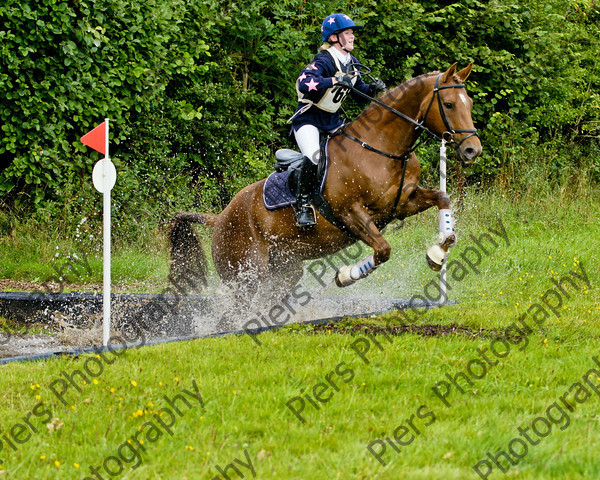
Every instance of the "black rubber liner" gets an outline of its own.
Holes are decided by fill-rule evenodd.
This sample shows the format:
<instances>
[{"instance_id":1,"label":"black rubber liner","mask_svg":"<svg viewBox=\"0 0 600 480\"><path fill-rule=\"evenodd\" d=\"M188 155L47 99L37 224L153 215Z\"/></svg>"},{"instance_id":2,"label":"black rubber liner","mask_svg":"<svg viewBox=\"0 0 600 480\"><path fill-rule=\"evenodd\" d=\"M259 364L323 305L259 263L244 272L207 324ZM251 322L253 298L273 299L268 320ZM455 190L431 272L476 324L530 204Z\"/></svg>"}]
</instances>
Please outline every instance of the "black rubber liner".
<instances>
[{"instance_id":1,"label":"black rubber liner","mask_svg":"<svg viewBox=\"0 0 600 480\"><path fill-rule=\"evenodd\" d=\"M196 295L180 296L164 294L111 294L111 329L134 335L142 329L147 340L143 345L150 345L201 338L207 338L233 334L254 334L279 328L276 324L242 330L223 331L199 335L194 330L194 318L200 315L215 315L215 308L219 303L219 297ZM71 326L85 328L102 322L102 293L65 293L0 292L0 315L20 325L44 324L51 325L58 320ZM344 318L357 318L383 314L410 308L427 309L458 303L451 300L445 304L409 299L334 297L316 298L311 305L313 318L303 320L303 323L321 324L338 321ZM71 349L0 359L0 364L28 360L42 360L63 355L73 355L92 352L105 347L91 347Z\"/></svg>"},{"instance_id":2,"label":"black rubber liner","mask_svg":"<svg viewBox=\"0 0 600 480\"><path fill-rule=\"evenodd\" d=\"M111 297L111 326L118 331L140 326L152 336L174 336L187 335L192 334L193 316L207 311L210 298L205 296L193 295L183 297L166 294L121 294L113 293ZM45 323L50 324L58 318L74 326L86 327L102 321L102 293L79 293L0 292L0 315L19 324Z\"/></svg>"}]
</instances>

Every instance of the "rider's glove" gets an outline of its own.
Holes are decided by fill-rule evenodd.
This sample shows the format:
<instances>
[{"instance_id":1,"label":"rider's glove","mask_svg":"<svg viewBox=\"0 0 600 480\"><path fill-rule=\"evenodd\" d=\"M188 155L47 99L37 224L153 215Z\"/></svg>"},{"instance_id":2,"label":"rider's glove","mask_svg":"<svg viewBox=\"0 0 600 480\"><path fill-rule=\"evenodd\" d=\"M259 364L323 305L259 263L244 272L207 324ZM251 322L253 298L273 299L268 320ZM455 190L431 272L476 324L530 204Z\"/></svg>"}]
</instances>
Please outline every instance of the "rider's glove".
<instances>
[{"instance_id":1,"label":"rider's glove","mask_svg":"<svg viewBox=\"0 0 600 480\"><path fill-rule=\"evenodd\" d=\"M351 77L347 75L340 75L336 77L335 77L337 81L337 84L343 87L348 88L352 88L353 86Z\"/></svg>"},{"instance_id":2,"label":"rider's glove","mask_svg":"<svg viewBox=\"0 0 600 480\"><path fill-rule=\"evenodd\" d=\"M386 85L385 84L381 79L377 78L376 77L370 85L370 88L373 93L376 94L386 89Z\"/></svg>"}]
</instances>

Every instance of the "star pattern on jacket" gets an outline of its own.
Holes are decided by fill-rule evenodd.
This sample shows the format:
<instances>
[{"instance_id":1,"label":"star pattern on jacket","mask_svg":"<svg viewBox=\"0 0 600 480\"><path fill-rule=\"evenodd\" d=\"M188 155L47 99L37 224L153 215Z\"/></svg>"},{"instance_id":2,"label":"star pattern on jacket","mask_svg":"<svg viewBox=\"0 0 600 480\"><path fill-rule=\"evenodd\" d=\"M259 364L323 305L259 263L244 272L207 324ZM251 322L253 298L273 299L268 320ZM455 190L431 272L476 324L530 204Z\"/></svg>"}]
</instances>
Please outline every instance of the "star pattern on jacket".
<instances>
[{"instance_id":1,"label":"star pattern on jacket","mask_svg":"<svg viewBox=\"0 0 600 480\"><path fill-rule=\"evenodd\" d=\"M310 81L306 83L307 88L308 86L308 91L317 90L317 85L320 83L314 81L316 80L312 79Z\"/></svg>"}]
</instances>

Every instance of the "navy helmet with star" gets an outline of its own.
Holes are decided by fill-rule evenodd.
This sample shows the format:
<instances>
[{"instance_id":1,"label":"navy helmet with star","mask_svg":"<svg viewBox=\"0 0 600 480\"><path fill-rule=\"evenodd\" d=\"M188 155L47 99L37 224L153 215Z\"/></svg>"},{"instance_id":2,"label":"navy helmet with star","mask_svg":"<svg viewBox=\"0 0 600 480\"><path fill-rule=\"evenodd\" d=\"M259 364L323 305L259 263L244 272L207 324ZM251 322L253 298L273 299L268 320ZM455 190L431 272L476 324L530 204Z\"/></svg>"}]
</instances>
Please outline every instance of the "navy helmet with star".
<instances>
[{"instance_id":1,"label":"navy helmet with star","mask_svg":"<svg viewBox=\"0 0 600 480\"><path fill-rule=\"evenodd\" d=\"M344 30L352 28L353 29L357 29L362 28L362 26L356 25L349 16L344 14L338 13L334 13L325 18L322 24L321 30L322 34L322 38L325 43L331 35L336 34Z\"/></svg>"}]
</instances>

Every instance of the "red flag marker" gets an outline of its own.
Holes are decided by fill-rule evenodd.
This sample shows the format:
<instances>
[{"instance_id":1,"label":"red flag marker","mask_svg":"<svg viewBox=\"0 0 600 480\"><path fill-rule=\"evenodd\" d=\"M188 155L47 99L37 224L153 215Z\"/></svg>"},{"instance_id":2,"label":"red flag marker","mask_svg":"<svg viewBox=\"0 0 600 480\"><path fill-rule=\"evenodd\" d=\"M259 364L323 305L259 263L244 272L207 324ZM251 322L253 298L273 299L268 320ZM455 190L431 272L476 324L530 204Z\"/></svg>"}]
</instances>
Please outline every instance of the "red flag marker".
<instances>
[{"instance_id":1,"label":"red flag marker","mask_svg":"<svg viewBox=\"0 0 600 480\"><path fill-rule=\"evenodd\" d=\"M81 138L81 142L86 145L103 154L106 154L106 135L107 131L106 126L106 122L104 122L83 136Z\"/></svg>"},{"instance_id":2,"label":"red flag marker","mask_svg":"<svg viewBox=\"0 0 600 480\"><path fill-rule=\"evenodd\" d=\"M116 170L109 157L109 121L107 117L104 122L83 136L80 142L105 155L103 159L98 161L93 169L92 180L95 188L103 194L103 345L107 347L110 341L111 309L111 297L110 293L111 285L111 210L110 193L116 181Z\"/></svg>"}]
</instances>

